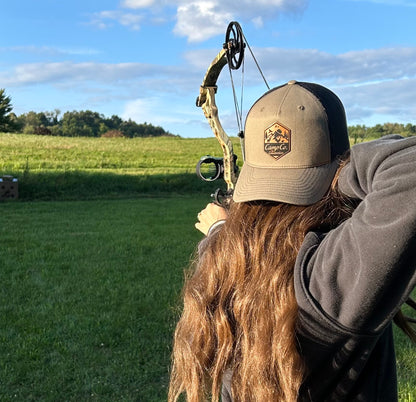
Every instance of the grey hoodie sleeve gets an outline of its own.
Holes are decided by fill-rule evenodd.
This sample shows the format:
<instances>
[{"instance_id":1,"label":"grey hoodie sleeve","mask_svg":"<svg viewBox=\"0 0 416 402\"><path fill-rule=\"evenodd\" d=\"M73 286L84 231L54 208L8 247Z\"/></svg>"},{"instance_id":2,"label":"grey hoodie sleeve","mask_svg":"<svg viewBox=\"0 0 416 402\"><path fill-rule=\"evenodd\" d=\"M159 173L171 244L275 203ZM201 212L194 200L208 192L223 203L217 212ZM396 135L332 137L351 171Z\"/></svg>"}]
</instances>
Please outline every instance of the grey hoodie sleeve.
<instances>
[{"instance_id":1,"label":"grey hoodie sleeve","mask_svg":"<svg viewBox=\"0 0 416 402\"><path fill-rule=\"evenodd\" d=\"M416 137L404 139L398 136L390 136L383 139L360 144L352 147L350 163L342 170L339 180L340 191L351 197L362 200L350 219L345 222L322 238L312 232L307 236L299 254L295 271L295 290L301 314L318 319L355 332L373 334L383 330L410 294L416 283Z\"/></svg>"}]
</instances>

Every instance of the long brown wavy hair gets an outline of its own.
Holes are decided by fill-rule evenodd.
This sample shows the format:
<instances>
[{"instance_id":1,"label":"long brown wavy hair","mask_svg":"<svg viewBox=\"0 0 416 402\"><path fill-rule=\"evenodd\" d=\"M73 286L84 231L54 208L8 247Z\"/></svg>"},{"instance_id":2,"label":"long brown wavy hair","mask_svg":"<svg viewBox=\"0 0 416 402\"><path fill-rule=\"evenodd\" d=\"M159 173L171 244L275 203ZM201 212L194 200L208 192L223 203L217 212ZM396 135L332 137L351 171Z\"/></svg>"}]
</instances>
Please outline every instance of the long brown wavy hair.
<instances>
[{"instance_id":1,"label":"long brown wavy hair","mask_svg":"<svg viewBox=\"0 0 416 402\"><path fill-rule=\"evenodd\" d=\"M287 204L267 202L231 203L228 219L222 228L205 240L204 249L191 268L186 281L183 293L183 311L175 332L169 396L169 402L175 402L183 392L189 402L197 402L206 400L219 401L223 376L227 369L232 369L232 393L234 401L296 401L306 369L297 347L296 330L298 309L294 291L293 274L296 257L306 234L312 230L325 232L337 226L351 215L358 202L341 195L337 189L338 172L329 191L320 202L310 206L296 206Z\"/></svg>"}]
</instances>

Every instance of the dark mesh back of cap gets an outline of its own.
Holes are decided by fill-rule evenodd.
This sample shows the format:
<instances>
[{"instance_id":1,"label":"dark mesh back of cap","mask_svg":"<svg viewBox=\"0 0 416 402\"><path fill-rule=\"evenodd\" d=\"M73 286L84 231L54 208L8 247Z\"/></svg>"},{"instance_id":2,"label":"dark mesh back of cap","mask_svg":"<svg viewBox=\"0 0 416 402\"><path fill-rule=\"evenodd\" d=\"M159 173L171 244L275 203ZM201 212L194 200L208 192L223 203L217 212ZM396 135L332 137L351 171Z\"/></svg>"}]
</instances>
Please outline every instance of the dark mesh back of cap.
<instances>
[{"instance_id":1,"label":"dark mesh back of cap","mask_svg":"<svg viewBox=\"0 0 416 402\"><path fill-rule=\"evenodd\" d=\"M320 85L312 83L302 82L297 82L297 84L308 90L310 92L319 100L326 111L328 118L328 126L330 134L331 144L331 156L333 160L338 155L342 155L349 147L349 142L345 111L341 101L332 91Z\"/></svg>"}]
</instances>

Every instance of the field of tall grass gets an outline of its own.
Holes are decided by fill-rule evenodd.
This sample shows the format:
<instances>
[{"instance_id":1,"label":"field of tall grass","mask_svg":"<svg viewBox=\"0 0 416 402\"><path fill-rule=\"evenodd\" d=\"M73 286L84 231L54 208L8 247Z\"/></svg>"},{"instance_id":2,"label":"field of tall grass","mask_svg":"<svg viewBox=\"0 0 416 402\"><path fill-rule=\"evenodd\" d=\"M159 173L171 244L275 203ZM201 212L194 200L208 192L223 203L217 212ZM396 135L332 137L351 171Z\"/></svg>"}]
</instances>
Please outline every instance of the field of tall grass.
<instances>
[{"instance_id":1,"label":"field of tall grass","mask_svg":"<svg viewBox=\"0 0 416 402\"><path fill-rule=\"evenodd\" d=\"M204 183L196 177L195 167L200 157L207 154L221 157L221 150L215 138L201 139L189 139L164 137L160 138L76 138L41 136L14 134L0 134L0 173L14 176L19 179L19 198L26 200L74 200L106 197L121 198L150 195L204 193L216 188L218 183L210 184ZM240 154L239 141L235 140L235 151Z\"/></svg>"},{"instance_id":2,"label":"field of tall grass","mask_svg":"<svg viewBox=\"0 0 416 402\"><path fill-rule=\"evenodd\" d=\"M221 155L216 139L184 139L178 138L122 139L61 138L21 135L0 134L0 176L7 174L19 178L19 200L0 203L0 401L165 401L168 381L172 333L179 310L183 273L201 236L193 227L196 214L210 199L210 194L219 184L201 182L194 173L195 165L201 155ZM395 331L401 401L416 401L416 349L400 332Z\"/></svg>"}]
</instances>

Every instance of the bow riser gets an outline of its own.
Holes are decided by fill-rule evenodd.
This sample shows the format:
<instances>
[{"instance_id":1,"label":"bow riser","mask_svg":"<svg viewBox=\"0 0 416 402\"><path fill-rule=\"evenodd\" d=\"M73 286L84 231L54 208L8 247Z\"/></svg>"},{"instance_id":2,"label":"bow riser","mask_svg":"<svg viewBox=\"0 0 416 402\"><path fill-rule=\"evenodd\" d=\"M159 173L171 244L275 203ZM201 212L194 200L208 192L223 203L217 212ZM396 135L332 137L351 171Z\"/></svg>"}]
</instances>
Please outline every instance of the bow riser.
<instances>
[{"instance_id":1,"label":"bow riser","mask_svg":"<svg viewBox=\"0 0 416 402\"><path fill-rule=\"evenodd\" d=\"M216 86L212 87L205 87L204 90L205 101L202 106L203 112L209 123L214 134L219 142L223 152L224 158L224 180L227 185L227 190L233 190L237 179L235 172L233 146L232 142L224 130L220 122L218 115L218 108L215 102L215 98Z\"/></svg>"},{"instance_id":2,"label":"bow riser","mask_svg":"<svg viewBox=\"0 0 416 402\"><path fill-rule=\"evenodd\" d=\"M197 107L202 107L204 114L207 119L214 134L219 142L223 152L224 158L224 180L227 185L227 191L231 192L234 188L235 183L237 178L235 173L234 160L233 145L227 134L225 132L220 122L218 114L218 108L215 102L215 95L217 91L216 82L224 66L227 65L227 49L222 49L214 59L208 69L203 81L203 83L200 87L200 92L196 102Z\"/></svg>"}]
</instances>

